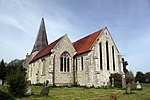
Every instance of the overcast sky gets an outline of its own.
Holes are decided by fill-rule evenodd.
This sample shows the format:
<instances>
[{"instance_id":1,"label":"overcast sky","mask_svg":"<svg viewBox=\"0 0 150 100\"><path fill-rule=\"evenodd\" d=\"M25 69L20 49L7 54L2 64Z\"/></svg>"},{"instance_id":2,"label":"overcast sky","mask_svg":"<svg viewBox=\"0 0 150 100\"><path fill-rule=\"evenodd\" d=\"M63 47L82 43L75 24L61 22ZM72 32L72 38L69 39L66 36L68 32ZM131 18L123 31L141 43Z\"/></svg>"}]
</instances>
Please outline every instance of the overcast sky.
<instances>
[{"instance_id":1,"label":"overcast sky","mask_svg":"<svg viewBox=\"0 0 150 100\"><path fill-rule=\"evenodd\" d=\"M66 33L67 33L72 42L78 39L104 27L108 28L119 50L123 56L128 62L129 64L127 68L131 70L135 73L137 71L141 71L146 72L150 71L150 45L149 47L150 41L150 0L0 0L0 59L4 59L7 63L14 59L24 59L27 53L31 52L38 30L42 16L45 20L46 27L49 43L53 41Z\"/></svg>"}]
</instances>

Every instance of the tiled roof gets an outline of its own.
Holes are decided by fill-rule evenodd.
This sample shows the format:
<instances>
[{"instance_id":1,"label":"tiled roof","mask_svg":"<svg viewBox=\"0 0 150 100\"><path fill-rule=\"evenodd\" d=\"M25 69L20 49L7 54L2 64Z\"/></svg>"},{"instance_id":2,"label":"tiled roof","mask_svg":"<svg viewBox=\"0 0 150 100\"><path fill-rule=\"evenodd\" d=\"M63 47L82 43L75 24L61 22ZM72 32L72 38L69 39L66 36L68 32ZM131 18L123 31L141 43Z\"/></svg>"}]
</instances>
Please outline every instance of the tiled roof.
<instances>
[{"instance_id":1,"label":"tiled roof","mask_svg":"<svg viewBox=\"0 0 150 100\"><path fill-rule=\"evenodd\" d=\"M76 55L87 52L88 51L90 51L93 44L96 40L97 38L101 33L103 29L102 29L100 30L99 30L87 36L80 39L73 43L72 43L77 53L76 54ZM51 49L55 48L54 47L59 41L62 37L58 39L53 42L37 53L33 59L32 59L30 63L34 62L35 61L51 53Z\"/></svg>"},{"instance_id":2,"label":"tiled roof","mask_svg":"<svg viewBox=\"0 0 150 100\"><path fill-rule=\"evenodd\" d=\"M51 49L55 48L54 47L59 41L62 37L58 39L53 42L40 51L39 51L31 61L30 63L31 63L47 55L51 53Z\"/></svg>"},{"instance_id":3,"label":"tiled roof","mask_svg":"<svg viewBox=\"0 0 150 100\"><path fill-rule=\"evenodd\" d=\"M91 47L95 41L102 31L104 29L100 29L102 30L99 30L87 36L82 38L82 39L77 40L76 42L72 43L74 47L75 48L77 53L75 54L77 55L91 50Z\"/></svg>"}]
</instances>

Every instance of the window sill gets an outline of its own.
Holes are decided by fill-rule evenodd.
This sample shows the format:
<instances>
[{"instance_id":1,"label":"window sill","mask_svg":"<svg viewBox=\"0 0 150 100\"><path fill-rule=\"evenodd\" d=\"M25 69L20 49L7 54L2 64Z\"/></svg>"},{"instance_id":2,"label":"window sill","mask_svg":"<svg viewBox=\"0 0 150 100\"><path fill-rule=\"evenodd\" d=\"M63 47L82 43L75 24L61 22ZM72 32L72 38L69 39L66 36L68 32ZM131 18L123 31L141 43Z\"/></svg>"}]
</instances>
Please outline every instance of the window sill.
<instances>
[{"instance_id":1,"label":"window sill","mask_svg":"<svg viewBox=\"0 0 150 100\"><path fill-rule=\"evenodd\" d=\"M70 72L59 72L62 74L70 74Z\"/></svg>"}]
</instances>

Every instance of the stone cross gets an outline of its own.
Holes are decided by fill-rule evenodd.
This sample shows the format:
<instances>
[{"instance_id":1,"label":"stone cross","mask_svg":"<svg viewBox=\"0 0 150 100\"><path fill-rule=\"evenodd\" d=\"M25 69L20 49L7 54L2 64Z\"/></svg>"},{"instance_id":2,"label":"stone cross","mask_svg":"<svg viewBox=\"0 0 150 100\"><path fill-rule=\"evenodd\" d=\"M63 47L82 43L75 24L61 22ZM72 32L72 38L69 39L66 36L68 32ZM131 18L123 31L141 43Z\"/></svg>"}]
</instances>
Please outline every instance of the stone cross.
<instances>
[{"instance_id":1,"label":"stone cross","mask_svg":"<svg viewBox=\"0 0 150 100\"><path fill-rule=\"evenodd\" d=\"M49 81L47 79L46 82L46 86L48 86Z\"/></svg>"}]
</instances>

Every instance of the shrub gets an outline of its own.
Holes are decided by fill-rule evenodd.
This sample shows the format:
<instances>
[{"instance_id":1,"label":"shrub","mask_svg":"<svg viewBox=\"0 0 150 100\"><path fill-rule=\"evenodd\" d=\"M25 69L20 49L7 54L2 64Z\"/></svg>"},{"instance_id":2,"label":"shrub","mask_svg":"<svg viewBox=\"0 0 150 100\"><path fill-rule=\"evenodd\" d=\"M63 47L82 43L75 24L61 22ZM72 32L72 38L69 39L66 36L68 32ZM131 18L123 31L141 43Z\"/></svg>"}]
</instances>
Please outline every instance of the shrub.
<instances>
[{"instance_id":1,"label":"shrub","mask_svg":"<svg viewBox=\"0 0 150 100\"><path fill-rule=\"evenodd\" d=\"M134 76L131 70L129 73L129 71L125 73L126 81L127 85L128 83L132 84L134 81Z\"/></svg>"},{"instance_id":2,"label":"shrub","mask_svg":"<svg viewBox=\"0 0 150 100\"><path fill-rule=\"evenodd\" d=\"M122 87L122 75L121 75L117 73L113 73L115 74L111 74L109 78L110 80L111 86L112 84L112 78L114 78L114 87L118 87L118 88Z\"/></svg>"}]
</instances>

